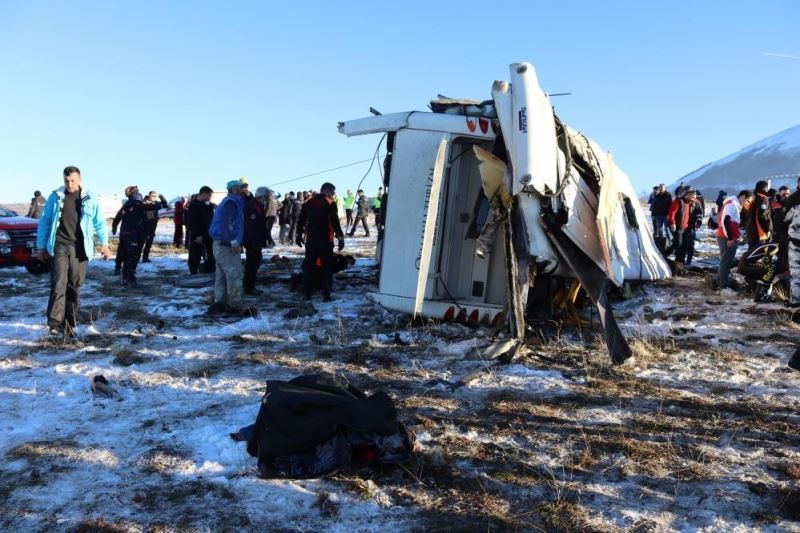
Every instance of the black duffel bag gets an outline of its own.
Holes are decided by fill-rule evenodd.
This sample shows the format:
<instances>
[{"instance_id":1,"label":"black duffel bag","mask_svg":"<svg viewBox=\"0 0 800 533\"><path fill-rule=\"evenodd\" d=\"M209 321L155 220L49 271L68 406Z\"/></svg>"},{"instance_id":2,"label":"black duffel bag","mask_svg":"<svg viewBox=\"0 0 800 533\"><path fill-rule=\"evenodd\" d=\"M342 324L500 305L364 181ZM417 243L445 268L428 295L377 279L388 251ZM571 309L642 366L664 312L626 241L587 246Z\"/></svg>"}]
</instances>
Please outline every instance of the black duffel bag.
<instances>
[{"instance_id":1,"label":"black duffel bag","mask_svg":"<svg viewBox=\"0 0 800 533\"><path fill-rule=\"evenodd\" d=\"M397 413L391 398L384 392L377 392L369 396L343 380L323 375L304 375L287 382L269 380L255 423L230 436L236 440L246 441L248 453L257 458L260 475L267 477L316 477L333 472L352 461L367 464L396 464L406 460L414 448L414 437L397 418Z\"/></svg>"}]
</instances>

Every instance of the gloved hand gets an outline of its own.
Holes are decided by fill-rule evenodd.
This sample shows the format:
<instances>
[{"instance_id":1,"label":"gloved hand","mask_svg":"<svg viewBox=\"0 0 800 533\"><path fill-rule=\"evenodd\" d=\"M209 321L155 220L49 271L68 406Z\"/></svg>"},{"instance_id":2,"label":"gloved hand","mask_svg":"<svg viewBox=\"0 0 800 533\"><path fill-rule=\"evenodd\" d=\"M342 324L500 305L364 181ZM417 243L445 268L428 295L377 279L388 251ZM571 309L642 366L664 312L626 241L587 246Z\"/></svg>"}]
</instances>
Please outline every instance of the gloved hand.
<instances>
[{"instance_id":1,"label":"gloved hand","mask_svg":"<svg viewBox=\"0 0 800 533\"><path fill-rule=\"evenodd\" d=\"M341 251L344 247L345 243L343 238L339 238L338 241L338 251Z\"/></svg>"},{"instance_id":2,"label":"gloved hand","mask_svg":"<svg viewBox=\"0 0 800 533\"><path fill-rule=\"evenodd\" d=\"M296 245L302 247L304 244L304 240L302 235L298 235L296 238Z\"/></svg>"}]
</instances>

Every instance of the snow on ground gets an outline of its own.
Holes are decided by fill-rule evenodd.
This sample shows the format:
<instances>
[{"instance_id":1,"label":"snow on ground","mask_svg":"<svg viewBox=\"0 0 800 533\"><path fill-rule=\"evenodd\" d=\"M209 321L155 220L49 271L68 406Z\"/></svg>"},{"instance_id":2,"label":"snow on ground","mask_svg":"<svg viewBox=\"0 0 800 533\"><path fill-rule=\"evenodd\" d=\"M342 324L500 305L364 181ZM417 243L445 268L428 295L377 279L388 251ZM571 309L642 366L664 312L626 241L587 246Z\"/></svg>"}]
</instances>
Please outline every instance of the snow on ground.
<instances>
[{"instance_id":1,"label":"snow on ground","mask_svg":"<svg viewBox=\"0 0 800 533\"><path fill-rule=\"evenodd\" d=\"M78 344L55 342L46 337L43 316L48 290L48 278L34 278L21 269L0 270L0 493L2 530L70 530L86 526L119 530L165 529L308 530L598 529L665 530L800 530L800 416L800 375L784 366L800 335L779 304L757 305L730 291L708 293L697 275L647 286L616 306L617 315L637 354L636 363L612 369L595 330L549 329L506 366L483 358L480 351L491 342L491 330L415 320L383 310L367 298L375 279L374 239L348 239L346 251L359 258L356 267L339 275L331 304L315 299L311 308L282 282L263 286L264 295L247 301L259 309L257 318L224 320L204 316L211 289L178 289L171 281L186 272L185 255L157 244L152 263L139 266L140 289L123 290L110 262L92 261L83 294L83 319ZM227 435L254 420L266 381L319 371L342 373L363 390L387 390L418 437L418 451L408 464L388 469L348 469L320 480L270 480L257 477L254 459ZM104 374L120 392L121 400L93 399L89 387L91 376ZM280 247L265 254L286 254L297 266L299 247ZM286 278L289 271L270 263L262 267Z\"/></svg>"}]
</instances>

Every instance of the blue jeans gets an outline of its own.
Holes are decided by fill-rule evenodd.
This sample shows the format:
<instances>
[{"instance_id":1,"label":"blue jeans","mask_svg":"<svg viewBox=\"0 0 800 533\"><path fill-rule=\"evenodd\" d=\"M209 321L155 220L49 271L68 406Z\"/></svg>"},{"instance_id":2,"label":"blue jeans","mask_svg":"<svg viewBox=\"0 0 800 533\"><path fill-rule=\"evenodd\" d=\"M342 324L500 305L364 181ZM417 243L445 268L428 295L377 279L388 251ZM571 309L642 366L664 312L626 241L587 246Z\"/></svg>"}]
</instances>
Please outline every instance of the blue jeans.
<instances>
[{"instance_id":1,"label":"blue jeans","mask_svg":"<svg viewBox=\"0 0 800 533\"><path fill-rule=\"evenodd\" d=\"M734 241L733 245L729 247L727 244L727 239L721 237L717 237L717 241L720 252L720 262L718 270L718 277L717 279L720 290L729 286L730 269L736 264L735 258L738 247L738 241Z\"/></svg>"}]
</instances>

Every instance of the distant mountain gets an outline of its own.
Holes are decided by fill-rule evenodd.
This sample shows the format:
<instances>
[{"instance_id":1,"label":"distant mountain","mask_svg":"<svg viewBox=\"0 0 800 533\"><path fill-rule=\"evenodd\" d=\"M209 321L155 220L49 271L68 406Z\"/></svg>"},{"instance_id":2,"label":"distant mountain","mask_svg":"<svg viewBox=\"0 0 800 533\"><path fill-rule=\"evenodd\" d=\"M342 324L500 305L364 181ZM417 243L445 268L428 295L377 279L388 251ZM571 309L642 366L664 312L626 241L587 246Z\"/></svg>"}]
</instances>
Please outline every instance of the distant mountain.
<instances>
[{"instance_id":1,"label":"distant mountain","mask_svg":"<svg viewBox=\"0 0 800 533\"><path fill-rule=\"evenodd\" d=\"M798 125L761 140L719 160L705 165L681 178L676 184L682 182L700 190L706 198L715 199L720 189L733 195L740 190L753 188L757 180L762 179L770 180L772 187L777 188L782 185L787 185L794 191L797 178L800 174L800 125Z\"/></svg>"}]
</instances>

